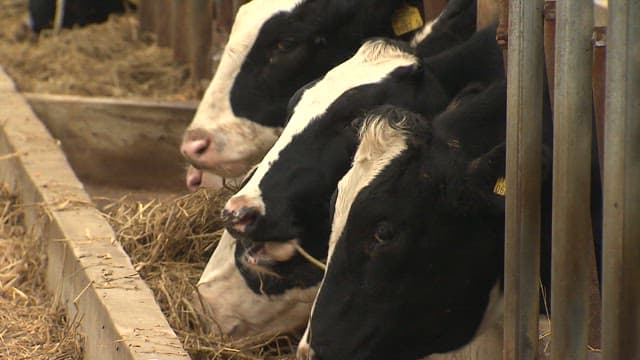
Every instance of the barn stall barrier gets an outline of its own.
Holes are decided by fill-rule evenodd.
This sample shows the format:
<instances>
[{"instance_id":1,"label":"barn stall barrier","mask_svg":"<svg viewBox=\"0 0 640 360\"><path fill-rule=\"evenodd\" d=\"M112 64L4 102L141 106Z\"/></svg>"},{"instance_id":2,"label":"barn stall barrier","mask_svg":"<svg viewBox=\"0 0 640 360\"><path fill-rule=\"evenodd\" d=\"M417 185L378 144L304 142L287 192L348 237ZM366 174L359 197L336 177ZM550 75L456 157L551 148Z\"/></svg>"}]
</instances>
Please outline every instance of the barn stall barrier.
<instances>
[{"instance_id":1,"label":"barn stall barrier","mask_svg":"<svg viewBox=\"0 0 640 360\"><path fill-rule=\"evenodd\" d=\"M603 280L603 359L640 359L640 253L640 140L640 66L640 24L637 20L640 16L640 0L611 2L609 17L607 65L604 166L604 232Z\"/></svg>"},{"instance_id":2,"label":"barn stall barrier","mask_svg":"<svg viewBox=\"0 0 640 360\"><path fill-rule=\"evenodd\" d=\"M131 261L120 245L114 242L114 231L95 207L83 186L74 173L60 147L30 108L26 100L16 89L10 78L0 69L0 159L0 181L7 183L12 191L18 194L21 203L25 205L25 225L33 231L35 236L46 241L47 256L46 285L57 301L65 307L70 319L79 318L79 329L85 335L84 356L90 359L189 359L159 308L151 291L132 266Z\"/></svg>"},{"instance_id":3,"label":"barn stall barrier","mask_svg":"<svg viewBox=\"0 0 640 360\"><path fill-rule=\"evenodd\" d=\"M640 348L636 340L640 337L640 290L637 286L640 274L640 232L637 220L640 216L638 142L631 140L639 137L639 102L640 68L637 58L640 41L640 27L632 21L640 15L640 3L623 1L610 8L608 33L603 26L602 9L596 8L595 23L591 2L578 2L562 0L554 13L555 2L545 1L545 44L555 117L553 236L552 280L553 313L562 315L552 318L552 359L574 359L599 358L600 354L588 352L588 344L597 343L602 328L602 358L607 359L640 359ZM531 224L512 220L537 202L537 198L521 207L512 206L516 201L508 197L521 197L522 167L516 161L522 148L509 146L507 166L507 234L505 254L505 294L506 298L504 359L535 359L537 313L532 310L537 307L537 262L526 258L537 257L537 243L526 252L522 251L522 237L513 236L510 227L520 229ZM604 237L602 324L589 326L589 298L593 306L598 303L595 269L592 243L591 220L588 211L590 199L589 183L592 155L604 160ZM510 0L509 78L513 87L513 77L533 70L526 68L514 69L527 54L541 58L538 41L541 32L538 14L542 4ZM516 92L509 92L509 104L520 103L519 114L526 114L527 101L519 98L523 84L519 83ZM508 142L512 144L521 141L514 129L521 129L510 110ZM524 293L533 300L525 307ZM606 80L606 116L603 106ZM531 277L524 283L523 270ZM513 291L524 287L534 292ZM596 126L591 125L593 107ZM591 321L598 320L598 315L591 314ZM597 151L592 151L591 144L597 144ZM523 37L530 37L529 41L521 42ZM523 6L533 7L524 12ZM609 52L604 52L608 41Z\"/></svg>"},{"instance_id":4,"label":"barn stall barrier","mask_svg":"<svg viewBox=\"0 0 640 360\"><path fill-rule=\"evenodd\" d=\"M224 44L231 29L235 15L241 5L248 0L139 0L138 15L141 30L156 33L158 45L171 47L174 52L174 58L178 61L189 64L192 80L196 82L204 81L212 76L215 59L218 55L211 52L218 47L213 45L219 43ZM435 19L448 2L444 0L423 0L424 20L429 21ZM481 12L496 13L497 7L486 1L482 3L491 5L491 9L481 10ZM481 19L491 21L492 15Z\"/></svg>"},{"instance_id":5,"label":"barn stall barrier","mask_svg":"<svg viewBox=\"0 0 640 360\"><path fill-rule=\"evenodd\" d=\"M540 281L540 220L541 168L543 85L543 0L511 0L509 9L507 85L507 128L505 258L505 305L503 359L533 359L537 357L539 300L538 293Z\"/></svg>"}]
</instances>

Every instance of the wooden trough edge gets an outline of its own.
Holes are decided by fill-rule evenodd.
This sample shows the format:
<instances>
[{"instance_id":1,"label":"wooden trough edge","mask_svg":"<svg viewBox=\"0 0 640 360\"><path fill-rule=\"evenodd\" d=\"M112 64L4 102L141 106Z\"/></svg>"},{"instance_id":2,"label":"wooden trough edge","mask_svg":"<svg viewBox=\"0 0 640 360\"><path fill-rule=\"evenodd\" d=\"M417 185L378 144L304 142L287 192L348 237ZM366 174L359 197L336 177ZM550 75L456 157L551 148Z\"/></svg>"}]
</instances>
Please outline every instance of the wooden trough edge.
<instances>
[{"instance_id":1,"label":"wooden trough edge","mask_svg":"<svg viewBox=\"0 0 640 360\"><path fill-rule=\"evenodd\" d=\"M61 149L32 111L23 96L17 92L11 79L0 69L0 181L7 182L12 190L16 192L25 208L25 223L35 236L47 241L47 287L65 307L70 318L79 322L81 332L85 335L84 357L90 359L185 359L189 358L155 301L151 291L134 269L128 256L115 241L114 231L93 205L83 186L71 169Z\"/></svg>"},{"instance_id":2,"label":"wooden trough edge","mask_svg":"<svg viewBox=\"0 0 640 360\"><path fill-rule=\"evenodd\" d=\"M53 137L61 140L62 147L77 176L85 183L104 184L137 189L163 189L175 191L184 191L185 162L179 151L181 141L185 130L193 118L197 107L198 101L166 102L66 95L23 93L37 117L46 126Z\"/></svg>"}]
</instances>

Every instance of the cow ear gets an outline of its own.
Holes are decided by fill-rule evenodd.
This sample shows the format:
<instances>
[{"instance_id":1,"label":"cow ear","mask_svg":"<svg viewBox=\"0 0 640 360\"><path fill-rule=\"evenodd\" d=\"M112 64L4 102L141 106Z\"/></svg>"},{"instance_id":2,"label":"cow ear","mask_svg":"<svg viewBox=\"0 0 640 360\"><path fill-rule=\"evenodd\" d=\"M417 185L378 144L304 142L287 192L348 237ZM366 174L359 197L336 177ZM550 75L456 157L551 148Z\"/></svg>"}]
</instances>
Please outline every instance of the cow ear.
<instances>
[{"instance_id":1,"label":"cow ear","mask_svg":"<svg viewBox=\"0 0 640 360\"><path fill-rule=\"evenodd\" d=\"M467 167L467 173L470 187L474 193L474 195L486 204L492 209L498 211L504 211L504 199L507 190L506 185L506 144L504 142L496 146L486 153L472 160ZM541 179L543 182L551 179L552 161L552 149L548 146L542 145Z\"/></svg>"},{"instance_id":2,"label":"cow ear","mask_svg":"<svg viewBox=\"0 0 640 360\"><path fill-rule=\"evenodd\" d=\"M500 212L504 212L504 198L506 194L505 166L506 164L506 143L501 143L486 153L470 161L467 167L468 188L473 192L473 197L479 200L476 204L483 204L493 211Z\"/></svg>"}]
</instances>

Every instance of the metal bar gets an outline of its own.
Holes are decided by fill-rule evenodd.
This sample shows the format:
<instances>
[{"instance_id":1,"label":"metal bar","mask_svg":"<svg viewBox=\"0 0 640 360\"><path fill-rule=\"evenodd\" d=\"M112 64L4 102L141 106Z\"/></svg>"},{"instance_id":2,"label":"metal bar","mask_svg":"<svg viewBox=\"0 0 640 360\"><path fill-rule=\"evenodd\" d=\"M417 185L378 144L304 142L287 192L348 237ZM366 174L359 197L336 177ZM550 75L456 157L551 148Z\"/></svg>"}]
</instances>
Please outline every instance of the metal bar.
<instances>
[{"instance_id":1,"label":"metal bar","mask_svg":"<svg viewBox=\"0 0 640 360\"><path fill-rule=\"evenodd\" d=\"M592 0L565 0L557 2L556 19L554 127L554 143L552 229L552 315L562 314L552 319L552 332L551 359L586 359L588 332L589 300L591 281L591 259L593 240L590 214L592 119L592 45L593 13Z\"/></svg>"},{"instance_id":2,"label":"metal bar","mask_svg":"<svg viewBox=\"0 0 640 360\"><path fill-rule=\"evenodd\" d=\"M593 90L594 106L596 122L596 128L595 126L597 140L599 160L600 164L603 164L604 158L604 129L605 107L605 91L606 75L605 71L606 65L606 27L599 26L594 28L594 37L593 46L594 44L593 76Z\"/></svg>"},{"instance_id":3,"label":"metal bar","mask_svg":"<svg viewBox=\"0 0 640 360\"><path fill-rule=\"evenodd\" d=\"M554 104L554 86L555 64L554 53L555 55L556 21L556 0L545 0L544 5L544 38L545 58L546 68L548 79L548 84L551 103L552 107Z\"/></svg>"},{"instance_id":4,"label":"metal bar","mask_svg":"<svg viewBox=\"0 0 640 360\"><path fill-rule=\"evenodd\" d=\"M540 219L542 118L543 100L543 0L511 0L510 4L508 37L509 41L508 55L509 63L507 71L508 83L507 122L507 163L506 175L507 181L505 247L505 306L503 359L508 360L525 360L534 359L537 354L538 334L540 246Z\"/></svg>"},{"instance_id":5,"label":"metal bar","mask_svg":"<svg viewBox=\"0 0 640 360\"><path fill-rule=\"evenodd\" d=\"M640 275L640 62L638 57L640 52L640 0L610 2L607 38L607 58L605 142L604 200L603 313L603 360L640 359Z\"/></svg>"}]
</instances>

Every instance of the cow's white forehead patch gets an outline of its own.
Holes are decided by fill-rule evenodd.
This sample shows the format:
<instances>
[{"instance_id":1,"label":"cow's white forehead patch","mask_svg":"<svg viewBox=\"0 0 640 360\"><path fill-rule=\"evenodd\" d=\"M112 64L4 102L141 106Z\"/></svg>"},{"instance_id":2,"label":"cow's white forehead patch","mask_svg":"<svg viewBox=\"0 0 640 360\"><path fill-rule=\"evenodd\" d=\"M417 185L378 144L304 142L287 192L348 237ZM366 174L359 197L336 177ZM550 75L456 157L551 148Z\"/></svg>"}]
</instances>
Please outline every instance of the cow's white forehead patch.
<instances>
[{"instance_id":1,"label":"cow's white forehead patch","mask_svg":"<svg viewBox=\"0 0 640 360\"><path fill-rule=\"evenodd\" d=\"M352 167L339 182L331 232L330 236L328 256L326 265L328 270L335 246L344 229L350 209L358 193L365 187L395 158L407 148L407 132L402 129L404 118L393 129L387 121L375 113L366 118L360 132L361 141L355 155ZM315 308L317 295L311 310L311 316L304 334L299 345L299 355L312 351L309 347L312 335L310 326ZM325 271L318 293L322 290L327 271Z\"/></svg>"},{"instance_id":2,"label":"cow's white forehead patch","mask_svg":"<svg viewBox=\"0 0 640 360\"><path fill-rule=\"evenodd\" d=\"M359 192L373 181L376 176L407 148L407 131L402 129L406 119L402 119L393 127L379 115L373 114L366 118L360 132L360 144L355 154L352 167L339 182L329 245L328 264L334 248L344 229L352 205Z\"/></svg>"},{"instance_id":3,"label":"cow's white forehead patch","mask_svg":"<svg viewBox=\"0 0 640 360\"><path fill-rule=\"evenodd\" d=\"M289 122L280 137L261 162L255 174L237 195L246 195L259 198L260 192L258 185L271 166L279 157L280 152L289 144L294 136L302 132L313 119L320 117L335 100L348 90L361 85L380 82L392 72L399 67L415 64L419 61L415 56L383 40L372 40L363 44L356 54L351 58L329 71L321 80L305 91L294 109Z\"/></svg>"},{"instance_id":4,"label":"cow's white forehead patch","mask_svg":"<svg viewBox=\"0 0 640 360\"><path fill-rule=\"evenodd\" d=\"M240 7L237 14L227 43L216 71L199 105L189 129L205 129L215 136L215 142L218 147L217 151L219 156L227 161L245 160L247 168L257 162L256 156L262 156L277 138L277 134L271 129L242 117L236 116L232 109L231 102L231 90L245 60L256 40L264 23L276 14L289 12L308 0L254 0Z\"/></svg>"}]
</instances>

